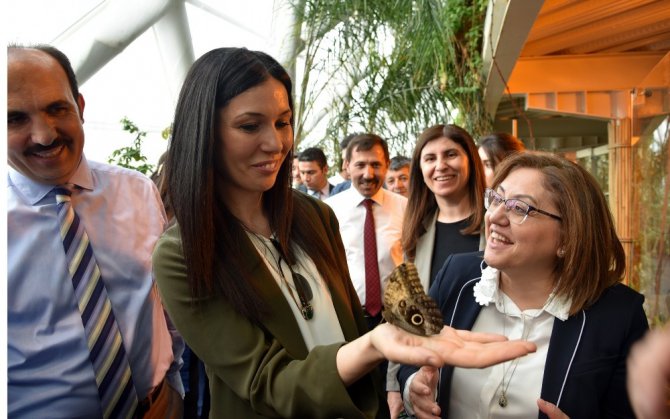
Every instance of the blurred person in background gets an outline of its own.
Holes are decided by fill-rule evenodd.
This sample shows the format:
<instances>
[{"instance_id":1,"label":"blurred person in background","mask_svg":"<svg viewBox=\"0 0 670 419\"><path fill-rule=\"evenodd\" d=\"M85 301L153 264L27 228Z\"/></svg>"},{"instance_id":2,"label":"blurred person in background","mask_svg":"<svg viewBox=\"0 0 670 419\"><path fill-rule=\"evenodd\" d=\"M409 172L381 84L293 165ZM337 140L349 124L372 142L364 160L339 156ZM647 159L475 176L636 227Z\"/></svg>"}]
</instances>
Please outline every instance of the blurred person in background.
<instances>
[{"instance_id":1,"label":"blurred person in background","mask_svg":"<svg viewBox=\"0 0 670 419\"><path fill-rule=\"evenodd\" d=\"M486 181L486 187L491 187L496 167L509 155L525 150L524 143L512 135L505 133L494 133L479 140L479 155L483 164Z\"/></svg>"},{"instance_id":2,"label":"blurred person in background","mask_svg":"<svg viewBox=\"0 0 670 419\"><path fill-rule=\"evenodd\" d=\"M385 183L386 188L407 198L409 194L408 185L409 187L410 166L411 160L404 156L396 156L391 159L389 169L386 176Z\"/></svg>"}]
</instances>

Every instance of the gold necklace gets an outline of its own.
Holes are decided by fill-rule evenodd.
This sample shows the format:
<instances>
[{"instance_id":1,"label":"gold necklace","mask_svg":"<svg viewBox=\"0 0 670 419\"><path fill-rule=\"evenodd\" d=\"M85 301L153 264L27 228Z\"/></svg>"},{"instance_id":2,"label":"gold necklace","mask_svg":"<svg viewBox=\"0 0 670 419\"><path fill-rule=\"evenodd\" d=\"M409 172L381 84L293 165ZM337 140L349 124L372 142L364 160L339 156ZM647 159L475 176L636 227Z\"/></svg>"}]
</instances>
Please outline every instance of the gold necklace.
<instances>
[{"instance_id":1,"label":"gold necklace","mask_svg":"<svg viewBox=\"0 0 670 419\"><path fill-rule=\"evenodd\" d=\"M504 408L508 405L507 390L508 390L513 376L517 368L520 358L517 358L511 362L506 370L503 365L503 373L500 385L497 387L501 389L501 393L498 402L500 407ZM528 337L530 330L526 331L526 315L521 311L522 322L523 322L521 338L523 341ZM503 320L503 335L506 335L506 326L505 326L508 315L506 311L505 300L505 296L501 294L504 315ZM505 377L511 368L511 373L505 384Z\"/></svg>"}]
</instances>

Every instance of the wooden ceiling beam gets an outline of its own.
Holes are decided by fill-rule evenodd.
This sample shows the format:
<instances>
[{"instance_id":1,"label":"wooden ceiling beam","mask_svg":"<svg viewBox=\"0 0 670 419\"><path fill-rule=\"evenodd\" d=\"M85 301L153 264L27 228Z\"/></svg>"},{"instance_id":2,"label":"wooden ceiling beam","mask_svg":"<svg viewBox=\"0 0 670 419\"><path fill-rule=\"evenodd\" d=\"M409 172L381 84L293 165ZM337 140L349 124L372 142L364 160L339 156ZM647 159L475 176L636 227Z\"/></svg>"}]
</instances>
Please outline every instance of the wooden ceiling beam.
<instances>
[{"instance_id":1,"label":"wooden ceiling beam","mask_svg":"<svg viewBox=\"0 0 670 419\"><path fill-rule=\"evenodd\" d=\"M641 53L590 55L533 57L521 58L517 61L508 81L508 86L512 94L531 93L584 91L601 91L624 90L636 87L661 60L667 54L664 52L639 52Z\"/></svg>"},{"instance_id":2,"label":"wooden ceiling beam","mask_svg":"<svg viewBox=\"0 0 670 419\"><path fill-rule=\"evenodd\" d=\"M644 31L644 27L659 26L665 27L664 21L670 20L670 8L665 0L651 3L629 10L625 13L612 15L608 17L596 20L591 16L582 17L584 24L578 27L568 27L557 24L562 30L551 36L533 41L529 40L524 47L521 54L524 57L545 55L559 52L572 48L576 48L581 45L600 41L609 37L618 37L623 35L632 36L636 30Z\"/></svg>"}]
</instances>

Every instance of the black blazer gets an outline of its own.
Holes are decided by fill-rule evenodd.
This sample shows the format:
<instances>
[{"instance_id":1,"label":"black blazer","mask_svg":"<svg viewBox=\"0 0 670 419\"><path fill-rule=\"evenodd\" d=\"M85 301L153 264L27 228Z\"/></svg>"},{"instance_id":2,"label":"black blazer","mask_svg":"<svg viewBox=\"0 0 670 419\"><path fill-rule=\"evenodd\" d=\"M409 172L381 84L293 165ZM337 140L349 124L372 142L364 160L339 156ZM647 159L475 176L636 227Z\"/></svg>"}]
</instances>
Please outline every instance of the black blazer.
<instances>
[{"instance_id":1,"label":"black blazer","mask_svg":"<svg viewBox=\"0 0 670 419\"><path fill-rule=\"evenodd\" d=\"M555 319L545 365L541 393L543 399L556 404L566 414L572 418L634 418L626 390L626 359L632 344L644 335L649 326L642 306L645 297L624 285L618 284L607 289L594 305L570 317L565 321ZM481 276L481 270L485 265L482 252L451 255L438 274L429 294L438 304L443 315L444 323L454 328L470 330L478 316L481 307L474 299L473 288ZM442 410L442 417L447 419L449 411L450 389L453 371L453 367L445 366L441 371L438 402ZM407 379L417 368L403 365L397 375L403 390ZM547 417L538 410L538 419Z\"/></svg>"}]
</instances>

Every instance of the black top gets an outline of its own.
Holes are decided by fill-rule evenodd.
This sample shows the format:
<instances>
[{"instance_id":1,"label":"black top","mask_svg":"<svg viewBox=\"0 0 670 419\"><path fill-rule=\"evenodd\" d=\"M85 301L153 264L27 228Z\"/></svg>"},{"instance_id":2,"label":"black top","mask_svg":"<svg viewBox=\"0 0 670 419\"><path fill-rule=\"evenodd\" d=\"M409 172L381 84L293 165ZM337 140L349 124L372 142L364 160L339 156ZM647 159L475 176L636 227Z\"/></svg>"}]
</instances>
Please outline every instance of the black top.
<instances>
[{"instance_id":1,"label":"black top","mask_svg":"<svg viewBox=\"0 0 670 419\"><path fill-rule=\"evenodd\" d=\"M465 219L454 223L445 223L436 221L435 239L431 264L430 281L431 285L450 254L471 252L479 250L480 234L468 235L464 235L459 232L467 227L469 219Z\"/></svg>"}]
</instances>

